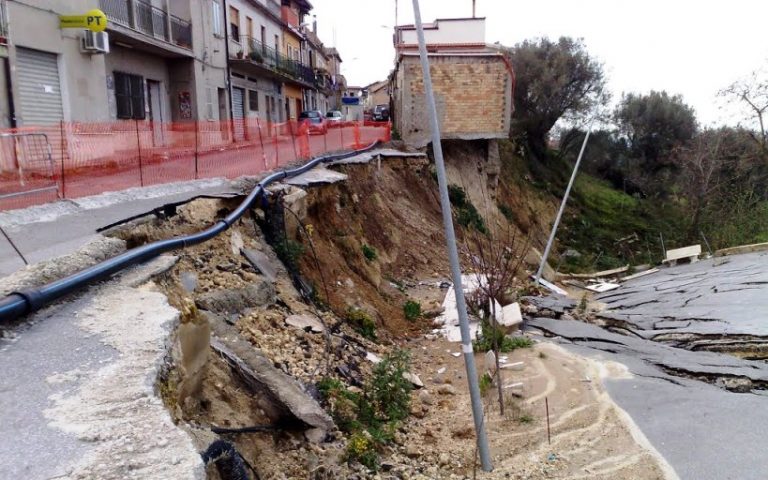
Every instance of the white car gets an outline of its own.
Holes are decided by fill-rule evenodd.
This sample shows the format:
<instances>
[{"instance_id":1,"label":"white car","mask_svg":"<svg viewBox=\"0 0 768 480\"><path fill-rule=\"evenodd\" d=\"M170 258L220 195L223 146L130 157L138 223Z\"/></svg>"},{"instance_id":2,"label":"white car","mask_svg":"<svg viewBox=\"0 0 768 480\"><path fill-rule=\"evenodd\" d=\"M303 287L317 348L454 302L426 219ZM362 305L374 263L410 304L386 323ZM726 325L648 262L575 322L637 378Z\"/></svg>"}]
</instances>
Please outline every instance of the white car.
<instances>
[{"instance_id":1,"label":"white car","mask_svg":"<svg viewBox=\"0 0 768 480\"><path fill-rule=\"evenodd\" d=\"M327 123L328 121L328 125L331 129L335 126L339 126L344 120L343 113L337 110L327 111L326 118Z\"/></svg>"}]
</instances>

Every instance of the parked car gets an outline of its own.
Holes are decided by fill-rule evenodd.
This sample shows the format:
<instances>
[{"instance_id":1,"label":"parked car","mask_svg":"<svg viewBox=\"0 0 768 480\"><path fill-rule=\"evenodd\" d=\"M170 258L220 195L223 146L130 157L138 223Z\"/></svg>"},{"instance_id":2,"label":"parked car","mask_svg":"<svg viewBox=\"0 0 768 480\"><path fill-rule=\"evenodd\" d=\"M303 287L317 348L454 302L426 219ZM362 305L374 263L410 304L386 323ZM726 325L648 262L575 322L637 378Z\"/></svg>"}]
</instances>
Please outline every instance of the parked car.
<instances>
[{"instance_id":1,"label":"parked car","mask_svg":"<svg viewBox=\"0 0 768 480\"><path fill-rule=\"evenodd\" d=\"M323 135L327 133L328 125L324 117L320 111L314 110L300 112L299 121L300 125L304 125L308 126L309 134L319 134Z\"/></svg>"},{"instance_id":2,"label":"parked car","mask_svg":"<svg viewBox=\"0 0 768 480\"><path fill-rule=\"evenodd\" d=\"M337 110L332 110L327 112L326 117L326 121L329 128L332 128L340 126L344 120L343 113Z\"/></svg>"},{"instance_id":3,"label":"parked car","mask_svg":"<svg viewBox=\"0 0 768 480\"><path fill-rule=\"evenodd\" d=\"M382 104L383 105L378 105L374 108L373 115L373 121L389 121L389 106Z\"/></svg>"}]
</instances>

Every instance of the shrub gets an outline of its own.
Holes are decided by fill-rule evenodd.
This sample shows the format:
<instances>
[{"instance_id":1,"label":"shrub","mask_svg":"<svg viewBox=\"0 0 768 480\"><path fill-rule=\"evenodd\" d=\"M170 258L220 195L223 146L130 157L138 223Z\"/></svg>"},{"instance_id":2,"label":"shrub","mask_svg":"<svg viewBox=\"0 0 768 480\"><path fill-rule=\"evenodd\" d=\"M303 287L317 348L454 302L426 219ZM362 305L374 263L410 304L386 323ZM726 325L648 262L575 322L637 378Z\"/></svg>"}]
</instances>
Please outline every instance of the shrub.
<instances>
[{"instance_id":1,"label":"shrub","mask_svg":"<svg viewBox=\"0 0 768 480\"><path fill-rule=\"evenodd\" d=\"M482 217L472 203L468 199L464 189L456 185L448 185L449 195L449 200L455 210L456 222L464 228L473 228L482 233L487 235L489 232Z\"/></svg>"},{"instance_id":2,"label":"shrub","mask_svg":"<svg viewBox=\"0 0 768 480\"><path fill-rule=\"evenodd\" d=\"M498 326L494 327L488 319L481 322L481 331L477 338L473 343L474 352L486 352L494 349L494 345L498 345L500 352L507 353L519 348L529 348L534 344L528 337L511 337L507 336L502 328Z\"/></svg>"},{"instance_id":3,"label":"shrub","mask_svg":"<svg viewBox=\"0 0 768 480\"><path fill-rule=\"evenodd\" d=\"M421 307L420 303L412 300L407 300L403 306L404 315L406 319L410 321L414 321L419 318L422 314Z\"/></svg>"},{"instance_id":4,"label":"shrub","mask_svg":"<svg viewBox=\"0 0 768 480\"><path fill-rule=\"evenodd\" d=\"M377 471L379 466L379 459L377 446L366 432L358 432L351 437L348 443L346 451L346 460L351 461L356 461L373 471Z\"/></svg>"},{"instance_id":5,"label":"shrub","mask_svg":"<svg viewBox=\"0 0 768 480\"><path fill-rule=\"evenodd\" d=\"M509 223L515 223L515 219L513 210L508 206L508 205L500 203L498 205L499 210Z\"/></svg>"},{"instance_id":6,"label":"shrub","mask_svg":"<svg viewBox=\"0 0 768 480\"><path fill-rule=\"evenodd\" d=\"M346 320L354 329L364 337L372 341L377 339L375 322L368 313L360 309L354 308L349 308L346 313Z\"/></svg>"},{"instance_id":7,"label":"shrub","mask_svg":"<svg viewBox=\"0 0 768 480\"><path fill-rule=\"evenodd\" d=\"M489 390L492 386L493 382L492 376L487 372L480 377L479 382L479 387L481 395L484 396Z\"/></svg>"},{"instance_id":8,"label":"shrub","mask_svg":"<svg viewBox=\"0 0 768 480\"><path fill-rule=\"evenodd\" d=\"M375 248L365 244L362 245L362 250L363 254L368 261L373 261L377 259L377 252Z\"/></svg>"},{"instance_id":9,"label":"shrub","mask_svg":"<svg viewBox=\"0 0 768 480\"><path fill-rule=\"evenodd\" d=\"M361 393L349 392L343 383L336 379L326 378L316 384L329 406L331 414L341 430L351 434L347 447L345 457L347 461L356 461L374 471L379 469L379 453L384 446L392 442L399 422L407 418L410 411L410 394L413 386L404 376L410 369L410 357L408 351L395 351L387 356L375 366Z\"/></svg>"},{"instance_id":10,"label":"shrub","mask_svg":"<svg viewBox=\"0 0 768 480\"><path fill-rule=\"evenodd\" d=\"M274 250L277 255L289 270L296 270L298 267L298 263L304 252L304 247L301 243L285 238L276 244Z\"/></svg>"}]
</instances>

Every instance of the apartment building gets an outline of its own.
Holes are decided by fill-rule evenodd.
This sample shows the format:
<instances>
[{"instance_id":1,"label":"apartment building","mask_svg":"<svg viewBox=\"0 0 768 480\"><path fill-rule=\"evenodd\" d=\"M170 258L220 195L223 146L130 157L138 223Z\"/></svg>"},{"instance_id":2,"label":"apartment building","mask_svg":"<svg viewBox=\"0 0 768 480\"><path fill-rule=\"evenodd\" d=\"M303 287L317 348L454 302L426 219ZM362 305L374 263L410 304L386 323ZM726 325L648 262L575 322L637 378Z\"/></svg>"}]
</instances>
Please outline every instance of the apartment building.
<instances>
[{"instance_id":1,"label":"apartment building","mask_svg":"<svg viewBox=\"0 0 768 480\"><path fill-rule=\"evenodd\" d=\"M231 117L235 120L251 117L255 117L270 122L280 122L286 118L283 107L284 97L280 67L283 47L283 37L280 5L273 0L224 0L227 11L227 20L226 24L231 87L230 92L232 113ZM242 137L245 133L240 127L235 133L236 138Z\"/></svg>"},{"instance_id":2,"label":"apartment building","mask_svg":"<svg viewBox=\"0 0 768 480\"><path fill-rule=\"evenodd\" d=\"M446 139L486 139L503 138L509 135L513 101L512 96L514 73L506 57L495 48L485 44L485 18L459 18L455 19L439 19L432 23L424 25L424 30L442 136ZM405 141L418 146L426 145L429 141L427 110L425 103L423 77L419 56L415 25L402 25L395 28L394 42L396 50L395 68L390 80L393 108L391 112L395 126Z\"/></svg>"},{"instance_id":3,"label":"apartment building","mask_svg":"<svg viewBox=\"0 0 768 480\"><path fill-rule=\"evenodd\" d=\"M274 123L295 117L308 105L324 108L317 98L318 82L302 21L312 7L306 0L171 0L27 0L20 2L0 0L0 127L51 125L62 121L105 122L124 119L151 120L159 126L191 120L213 121L254 117ZM60 28L61 15L82 15L95 8L101 9L108 17L107 32L96 35L86 30ZM246 135L235 123L234 140ZM157 140L162 141L162 131L158 131Z\"/></svg>"}]
</instances>

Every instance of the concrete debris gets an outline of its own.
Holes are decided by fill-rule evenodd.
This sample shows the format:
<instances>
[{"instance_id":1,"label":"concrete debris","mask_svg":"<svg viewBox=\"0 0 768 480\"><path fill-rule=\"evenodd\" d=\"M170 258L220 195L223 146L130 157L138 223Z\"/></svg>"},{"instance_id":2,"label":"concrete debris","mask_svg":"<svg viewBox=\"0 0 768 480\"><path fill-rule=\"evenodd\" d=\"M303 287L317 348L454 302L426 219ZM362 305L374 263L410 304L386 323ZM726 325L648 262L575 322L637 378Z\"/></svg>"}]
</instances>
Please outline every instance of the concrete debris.
<instances>
[{"instance_id":1,"label":"concrete debris","mask_svg":"<svg viewBox=\"0 0 768 480\"><path fill-rule=\"evenodd\" d=\"M211 346L233 369L252 390L262 396L266 402L259 404L274 421L297 419L312 428L319 429L327 433L335 428L333 421L317 402L301 386L298 381L274 367L273 363L259 352L251 343L241 338L235 328L229 325L216 315L204 312L208 317L215 337L211 340ZM313 432L313 437L319 437L321 432Z\"/></svg>"},{"instance_id":2,"label":"concrete debris","mask_svg":"<svg viewBox=\"0 0 768 480\"><path fill-rule=\"evenodd\" d=\"M405 372L403 375L403 379L404 378L413 384L413 386L419 389L424 387L424 385L422 381L418 375L414 373L409 372Z\"/></svg>"},{"instance_id":3,"label":"concrete debris","mask_svg":"<svg viewBox=\"0 0 768 480\"><path fill-rule=\"evenodd\" d=\"M567 296L567 292L559 287L553 283L543 278L539 279L539 283L546 288L554 293L559 294L557 295ZM531 279L535 280L535 278L532 274Z\"/></svg>"},{"instance_id":4,"label":"concrete debris","mask_svg":"<svg viewBox=\"0 0 768 480\"><path fill-rule=\"evenodd\" d=\"M306 315L291 315L285 319L285 323L290 326L306 331L310 331L314 333L322 333L325 329L325 328L320 320L314 316L304 314Z\"/></svg>"},{"instance_id":5,"label":"concrete debris","mask_svg":"<svg viewBox=\"0 0 768 480\"><path fill-rule=\"evenodd\" d=\"M348 176L339 172L334 171L322 166L318 166L304 173L288 179L284 180L284 182L290 185L302 187L308 187L341 182L347 180Z\"/></svg>"},{"instance_id":6,"label":"concrete debris","mask_svg":"<svg viewBox=\"0 0 768 480\"><path fill-rule=\"evenodd\" d=\"M517 371L522 371L524 368L524 362L520 361L521 362L517 362L505 364L500 366L501 369L507 369Z\"/></svg>"},{"instance_id":7,"label":"concrete debris","mask_svg":"<svg viewBox=\"0 0 768 480\"><path fill-rule=\"evenodd\" d=\"M522 316L521 309L519 303L515 302L514 303L507 305L502 308L502 318L499 322L499 324L505 327L518 327L522 322Z\"/></svg>"},{"instance_id":8,"label":"concrete debris","mask_svg":"<svg viewBox=\"0 0 768 480\"><path fill-rule=\"evenodd\" d=\"M461 356L461 352L452 352L451 355L457 358Z\"/></svg>"},{"instance_id":9,"label":"concrete debris","mask_svg":"<svg viewBox=\"0 0 768 480\"><path fill-rule=\"evenodd\" d=\"M377 364L381 362L382 360L380 357L375 354L371 352L366 352L366 360L370 361L372 363Z\"/></svg>"},{"instance_id":10,"label":"concrete debris","mask_svg":"<svg viewBox=\"0 0 768 480\"><path fill-rule=\"evenodd\" d=\"M597 293L602 293L620 288L622 286L619 284L607 282L597 283L588 285L584 288Z\"/></svg>"},{"instance_id":11,"label":"concrete debris","mask_svg":"<svg viewBox=\"0 0 768 480\"><path fill-rule=\"evenodd\" d=\"M523 383L521 382L518 382L506 385L504 385L503 388L504 389L516 391L522 391L523 387Z\"/></svg>"},{"instance_id":12,"label":"concrete debris","mask_svg":"<svg viewBox=\"0 0 768 480\"><path fill-rule=\"evenodd\" d=\"M241 313L252 307L270 305L276 301L276 292L272 283L265 280L262 280L241 289L223 289L207 292L197 297L196 302L198 308L218 313L235 314Z\"/></svg>"},{"instance_id":13,"label":"concrete debris","mask_svg":"<svg viewBox=\"0 0 768 480\"><path fill-rule=\"evenodd\" d=\"M526 312L533 315L540 314L544 310L550 310L556 314L561 315L567 311L574 309L577 305L576 301L570 298L556 295L549 295L541 297L529 296L522 299L529 303L528 304L533 306L536 310L527 308Z\"/></svg>"},{"instance_id":14,"label":"concrete debris","mask_svg":"<svg viewBox=\"0 0 768 480\"><path fill-rule=\"evenodd\" d=\"M272 260L265 254L257 250L244 248L241 252L252 265L255 268L271 282L275 282L277 275L277 268Z\"/></svg>"},{"instance_id":15,"label":"concrete debris","mask_svg":"<svg viewBox=\"0 0 768 480\"><path fill-rule=\"evenodd\" d=\"M484 363L486 371L492 376L493 376L496 370L496 357L494 352L491 350L487 352L486 351Z\"/></svg>"}]
</instances>

